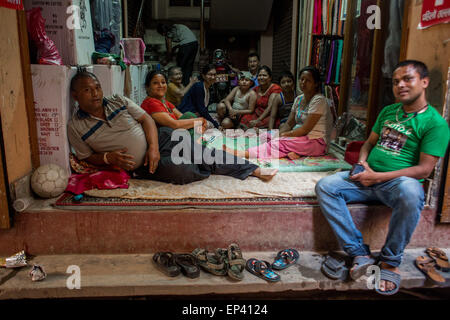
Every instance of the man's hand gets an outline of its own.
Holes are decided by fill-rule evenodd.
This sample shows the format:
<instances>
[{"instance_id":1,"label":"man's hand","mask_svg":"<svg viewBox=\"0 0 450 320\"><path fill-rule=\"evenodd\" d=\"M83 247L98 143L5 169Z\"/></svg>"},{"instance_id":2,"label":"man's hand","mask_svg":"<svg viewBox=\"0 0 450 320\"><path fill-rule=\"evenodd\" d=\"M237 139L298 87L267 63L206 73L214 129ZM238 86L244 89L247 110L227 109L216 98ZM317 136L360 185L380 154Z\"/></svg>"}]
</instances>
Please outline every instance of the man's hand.
<instances>
[{"instance_id":1,"label":"man's hand","mask_svg":"<svg viewBox=\"0 0 450 320\"><path fill-rule=\"evenodd\" d=\"M383 182L378 178L378 173L374 171L371 169L366 161L357 162L363 166L364 166L365 170L365 171L362 172L354 175L350 177L351 180L360 182L362 185L367 187L377 183Z\"/></svg>"},{"instance_id":2,"label":"man's hand","mask_svg":"<svg viewBox=\"0 0 450 320\"><path fill-rule=\"evenodd\" d=\"M229 112L229 117L232 119L236 119L237 115L237 113L234 109L230 109Z\"/></svg>"},{"instance_id":3,"label":"man's hand","mask_svg":"<svg viewBox=\"0 0 450 320\"><path fill-rule=\"evenodd\" d=\"M145 157L144 166L148 165L149 171L151 174L155 173L156 169L157 169L160 158L160 154L158 149L154 147L150 146L147 151Z\"/></svg>"},{"instance_id":4,"label":"man's hand","mask_svg":"<svg viewBox=\"0 0 450 320\"><path fill-rule=\"evenodd\" d=\"M107 155L107 159L110 164L121 168L125 170L132 170L136 164L133 160L135 156L128 154L127 155L128 148L124 148L122 149L110 152Z\"/></svg>"},{"instance_id":5,"label":"man's hand","mask_svg":"<svg viewBox=\"0 0 450 320\"><path fill-rule=\"evenodd\" d=\"M257 120L253 120L249 122L249 127L251 128L256 126L260 121L256 119Z\"/></svg>"}]
</instances>

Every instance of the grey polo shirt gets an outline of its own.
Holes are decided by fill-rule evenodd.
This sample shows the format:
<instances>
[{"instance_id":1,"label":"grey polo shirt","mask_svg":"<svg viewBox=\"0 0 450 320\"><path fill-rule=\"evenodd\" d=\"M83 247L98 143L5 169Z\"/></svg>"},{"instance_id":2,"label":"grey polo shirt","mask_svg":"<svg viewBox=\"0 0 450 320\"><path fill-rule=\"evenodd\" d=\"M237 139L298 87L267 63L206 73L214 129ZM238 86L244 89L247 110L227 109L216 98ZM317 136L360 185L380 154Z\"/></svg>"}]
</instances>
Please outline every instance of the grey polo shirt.
<instances>
[{"instance_id":1,"label":"grey polo shirt","mask_svg":"<svg viewBox=\"0 0 450 320\"><path fill-rule=\"evenodd\" d=\"M171 40L181 46L189 43L196 42L197 42L197 39L195 35L187 26L180 24L174 24L170 31L167 33L167 37L173 39Z\"/></svg>"},{"instance_id":2,"label":"grey polo shirt","mask_svg":"<svg viewBox=\"0 0 450 320\"><path fill-rule=\"evenodd\" d=\"M68 124L68 138L77 158L81 160L87 158L95 153L109 152L127 147L128 149L127 153L133 155L136 165L133 169L140 167L143 163L147 149L147 143L145 133L141 125L137 120L145 114L145 111L128 98L119 95L115 95L108 98L103 98L103 103L105 110L106 120L94 117L80 109L72 118Z\"/></svg>"}]
</instances>

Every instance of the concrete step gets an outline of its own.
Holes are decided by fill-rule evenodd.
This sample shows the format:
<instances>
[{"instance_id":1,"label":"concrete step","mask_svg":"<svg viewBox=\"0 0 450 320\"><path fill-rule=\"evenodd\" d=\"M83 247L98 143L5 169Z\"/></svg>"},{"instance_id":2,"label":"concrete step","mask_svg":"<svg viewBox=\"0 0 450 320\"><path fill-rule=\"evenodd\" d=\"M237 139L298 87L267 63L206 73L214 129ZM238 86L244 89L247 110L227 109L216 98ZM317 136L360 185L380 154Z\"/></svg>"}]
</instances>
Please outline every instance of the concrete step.
<instances>
[{"instance_id":1,"label":"concrete step","mask_svg":"<svg viewBox=\"0 0 450 320\"><path fill-rule=\"evenodd\" d=\"M199 278L190 279L182 275L172 278L166 276L154 267L151 259L153 254L94 255L49 255L35 256L28 264L41 264L47 273L47 278L39 282L32 282L28 276L31 266L18 269L0 269L0 299L26 299L108 297L133 297L170 295L172 296L225 295L229 294L236 295L247 293L276 293L289 292L293 295L313 291L333 292L340 291L355 291L359 290L377 296L373 291L368 289L366 275L355 281L346 282L328 279L321 273L320 268L323 256L320 252L301 251L298 263L280 272L281 281L276 283L269 283L244 270L244 280L237 282L226 276L216 276L202 271ZM414 265L414 259L418 256L424 254L424 248L406 250L403 262L400 268L402 277L401 290L409 290L415 288L437 288ZM77 265L80 270L80 289L67 289L67 282L71 274L67 272L68 266ZM244 258L248 259L253 257L273 262L276 252L243 252ZM448 281L439 287L450 287L450 273L441 273ZM444 249L449 257L450 249Z\"/></svg>"},{"instance_id":2,"label":"concrete step","mask_svg":"<svg viewBox=\"0 0 450 320\"><path fill-rule=\"evenodd\" d=\"M251 206L237 208L224 208L218 209L197 207L173 210L169 209L155 210L150 206L136 209L104 207L94 210L68 210L54 209L49 201L37 201L26 211L15 215L12 229L0 230L0 255L9 256L23 249L31 255L76 254L114 254L145 253L161 251L188 252L199 246L213 248L222 247L234 242L239 244L244 251L277 251L284 248L291 247L309 251L325 251L339 249L333 233L327 222L323 217L318 206L306 205ZM349 206L355 223L362 232L366 243L370 244L372 249L381 249L386 237L390 216L390 209L381 205L355 205ZM450 224L436 224L436 211L425 208L408 248L426 247L431 245L441 247L450 247Z\"/></svg>"}]
</instances>

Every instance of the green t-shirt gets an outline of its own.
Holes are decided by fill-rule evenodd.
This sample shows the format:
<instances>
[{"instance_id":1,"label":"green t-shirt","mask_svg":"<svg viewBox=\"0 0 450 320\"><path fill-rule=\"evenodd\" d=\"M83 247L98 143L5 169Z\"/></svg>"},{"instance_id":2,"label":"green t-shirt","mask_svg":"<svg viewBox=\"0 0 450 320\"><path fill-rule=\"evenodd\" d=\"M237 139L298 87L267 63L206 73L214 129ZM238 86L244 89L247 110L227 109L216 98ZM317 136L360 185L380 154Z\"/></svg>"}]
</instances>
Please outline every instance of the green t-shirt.
<instances>
[{"instance_id":1,"label":"green t-shirt","mask_svg":"<svg viewBox=\"0 0 450 320\"><path fill-rule=\"evenodd\" d=\"M440 157L444 157L449 141L449 128L446 121L430 104L425 111L416 115L410 114L405 119L401 103L386 106L379 115L372 131L380 136L376 145L371 151L367 160L370 167L377 172L387 172L399 170L417 165L419 162L421 152L431 155Z\"/></svg>"}]
</instances>

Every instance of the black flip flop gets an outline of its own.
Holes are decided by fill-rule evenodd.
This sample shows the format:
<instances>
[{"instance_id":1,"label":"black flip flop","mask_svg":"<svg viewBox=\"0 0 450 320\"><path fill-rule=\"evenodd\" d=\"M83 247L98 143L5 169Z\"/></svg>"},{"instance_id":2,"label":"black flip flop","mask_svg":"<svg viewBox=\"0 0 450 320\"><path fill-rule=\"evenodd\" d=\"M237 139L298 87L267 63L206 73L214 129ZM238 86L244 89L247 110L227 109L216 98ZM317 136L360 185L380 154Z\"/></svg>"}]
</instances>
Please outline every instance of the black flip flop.
<instances>
[{"instance_id":1,"label":"black flip flop","mask_svg":"<svg viewBox=\"0 0 450 320\"><path fill-rule=\"evenodd\" d=\"M170 277L174 277L180 274L180 268L176 263L174 258L174 254L170 252L156 252L153 257L153 261L157 268L168 276Z\"/></svg>"},{"instance_id":2,"label":"black flip flop","mask_svg":"<svg viewBox=\"0 0 450 320\"><path fill-rule=\"evenodd\" d=\"M290 249L285 249L278 252L276 257L273 263L272 264L272 269L277 270L283 270L294 264L298 261L299 257L299 253L296 249L288 248Z\"/></svg>"},{"instance_id":3,"label":"black flip flop","mask_svg":"<svg viewBox=\"0 0 450 320\"><path fill-rule=\"evenodd\" d=\"M269 262L252 258L248 260L247 259L246 267L247 271L267 281L272 282L276 282L281 280L280 276L271 269L271 265Z\"/></svg>"}]
</instances>

